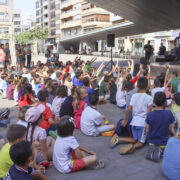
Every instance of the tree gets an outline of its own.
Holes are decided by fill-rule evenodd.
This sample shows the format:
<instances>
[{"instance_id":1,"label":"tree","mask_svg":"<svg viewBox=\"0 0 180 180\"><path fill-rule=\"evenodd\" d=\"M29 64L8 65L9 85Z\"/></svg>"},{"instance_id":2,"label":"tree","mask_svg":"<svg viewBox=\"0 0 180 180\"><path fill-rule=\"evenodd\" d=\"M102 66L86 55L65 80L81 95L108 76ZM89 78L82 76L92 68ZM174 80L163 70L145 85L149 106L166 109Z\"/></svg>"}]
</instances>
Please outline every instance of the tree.
<instances>
[{"instance_id":1,"label":"tree","mask_svg":"<svg viewBox=\"0 0 180 180\"><path fill-rule=\"evenodd\" d=\"M40 40L46 40L48 37L48 29L46 29L39 27L35 27L34 29L30 29L29 31L19 33L18 35L15 35L15 39L17 40L18 44L24 44L24 45L28 44L32 44L35 42L33 41Z\"/></svg>"}]
</instances>

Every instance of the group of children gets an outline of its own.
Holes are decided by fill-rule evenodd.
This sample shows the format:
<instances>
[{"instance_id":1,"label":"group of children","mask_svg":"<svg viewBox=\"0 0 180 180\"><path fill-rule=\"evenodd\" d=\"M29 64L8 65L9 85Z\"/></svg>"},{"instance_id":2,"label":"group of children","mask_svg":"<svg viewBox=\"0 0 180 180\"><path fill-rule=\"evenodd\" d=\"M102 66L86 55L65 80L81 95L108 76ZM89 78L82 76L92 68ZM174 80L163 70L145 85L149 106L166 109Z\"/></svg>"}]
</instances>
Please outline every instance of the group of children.
<instances>
[{"instance_id":1,"label":"group of children","mask_svg":"<svg viewBox=\"0 0 180 180\"><path fill-rule=\"evenodd\" d=\"M8 143L3 146L4 140L0 140L0 178L5 180L12 179L49 179L42 174L50 166L52 161L56 169L62 173L68 173L78 171L85 168L94 169L100 169L104 167L104 163L99 160L95 152L90 151L79 145L73 134L75 128L79 130L84 134L88 136L113 136L110 142L110 148L114 148L116 145L124 143L129 144L120 148L120 154L125 155L143 147L147 141L148 146L145 158L158 162L163 153L164 153L163 166L164 171L169 165L166 161L169 157L168 144L168 140L171 135L176 137L169 140L178 142L179 135L178 128L180 125L180 94L178 90L177 72L173 72L170 79L168 66L166 72L156 77L151 76L151 71L150 66L144 66L128 62L128 67L124 68L119 68L119 61L110 72L104 70L105 65L104 61L97 69L90 66L95 59L85 62L78 57L72 62L68 61L65 65L61 62L48 62L45 64L38 62L36 67L32 61L31 70L24 67L21 74L17 73L15 67L7 66L7 69L1 69L0 87L3 97L15 102L19 109L18 119L17 124L10 125L7 131L7 135ZM106 117L99 112L98 105L106 104L109 99L111 104L117 104L117 107L126 111L125 116L116 123L118 125L110 124ZM165 173L167 177L171 179L178 167L176 167L173 172ZM166 110L167 107L172 110Z\"/></svg>"}]
</instances>

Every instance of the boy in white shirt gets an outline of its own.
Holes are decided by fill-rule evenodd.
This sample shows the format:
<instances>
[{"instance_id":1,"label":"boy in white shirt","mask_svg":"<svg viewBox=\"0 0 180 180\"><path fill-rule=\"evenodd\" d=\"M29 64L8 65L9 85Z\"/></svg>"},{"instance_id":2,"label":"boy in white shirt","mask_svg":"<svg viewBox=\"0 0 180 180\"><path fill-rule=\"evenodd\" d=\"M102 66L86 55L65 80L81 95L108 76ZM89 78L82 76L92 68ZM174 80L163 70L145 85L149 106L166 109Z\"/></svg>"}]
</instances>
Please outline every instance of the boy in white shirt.
<instances>
[{"instance_id":1,"label":"boy in white shirt","mask_svg":"<svg viewBox=\"0 0 180 180\"><path fill-rule=\"evenodd\" d=\"M105 117L97 110L97 106L99 101L99 96L95 93L94 93L89 96L89 100L90 106L87 106L84 110L81 117L81 131L85 134L89 136L99 136L101 133L111 131L115 129L115 126L113 125L105 125Z\"/></svg>"},{"instance_id":2,"label":"boy in white shirt","mask_svg":"<svg viewBox=\"0 0 180 180\"><path fill-rule=\"evenodd\" d=\"M28 69L25 67L24 66L22 71L23 71L22 77L26 77L28 79L29 83L31 82L32 78L31 74L29 72L28 74Z\"/></svg>"},{"instance_id":3,"label":"boy in white shirt","mask_svg":"<svg viewBox=\"0 0 180 180\"><path fill-rule=\"evenodd\" d=\"M74 172L87 168L99 169L104 168L104 163L100 161L99 162L95 153L84 148L85 147L80 146L73 134L74 128L75 130L74 120L72 117L68 116L63 116L59 122L58 123L57 128L58 136L55 143L54 147L53 158L53 163L56 169L62 173L64 173L62 174Z\"/></svg>"},{"instance_id":4,"label":"boy in white shirt","mask_svg":"<svg viewBox=\"0 0 180 180\"><path fill-rule=\"evenodd\" d=\"M137 85L138 93L134 94L131 99L130 104L127 110L125 120L123 120L121 125L124 127L125 127L128 121L129 116L132 110L133 116L133 118L130 125L132 126L132 131L135 142L135 144L130 144L127 146L121 148L120 150L120 154L124 155L132 152L136 149L142 148L146 140L146 133L145 129L146 123L145 121L148 113L152 111L153 100L152 97L146 94L147 89L148 85L148 79L145 77L140 77L138 80Z\"/></svg>"}]
</instances>

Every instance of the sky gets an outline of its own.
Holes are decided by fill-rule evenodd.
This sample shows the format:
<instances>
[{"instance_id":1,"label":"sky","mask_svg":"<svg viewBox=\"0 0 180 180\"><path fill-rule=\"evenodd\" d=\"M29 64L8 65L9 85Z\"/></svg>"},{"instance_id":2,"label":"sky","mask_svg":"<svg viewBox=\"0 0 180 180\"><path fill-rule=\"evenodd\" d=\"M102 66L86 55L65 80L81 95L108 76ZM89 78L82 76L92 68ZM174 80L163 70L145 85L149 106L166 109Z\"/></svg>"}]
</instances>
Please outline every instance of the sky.
<instances>
[{"instance_id":1,"label":"sky","mask_svg":"<svg viewBox=\"0 0 180 180\"><path fill-rule=\"evenodd\" d=\"M27 16L31 15L32 17L32 15L35 16L35 0L14 0L14 9L19 9L21 12L21 17Z\"/></svg>"}]
</instances>

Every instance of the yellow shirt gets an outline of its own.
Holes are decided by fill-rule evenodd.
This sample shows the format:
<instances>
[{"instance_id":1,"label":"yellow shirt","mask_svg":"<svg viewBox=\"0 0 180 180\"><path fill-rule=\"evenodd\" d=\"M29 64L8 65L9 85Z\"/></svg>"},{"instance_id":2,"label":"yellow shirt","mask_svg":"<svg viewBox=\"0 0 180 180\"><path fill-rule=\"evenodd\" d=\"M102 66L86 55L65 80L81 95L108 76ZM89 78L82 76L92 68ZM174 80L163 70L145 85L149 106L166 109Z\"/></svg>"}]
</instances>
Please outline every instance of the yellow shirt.
<instances>
[{"instance_id":1,"label":"yellow shirt","mask_svg":"<svg viewBox=\"0 0 180 180\"><path fill-rule=\"evenodd\" d=\"M0 152L0 178L4 178L7 174L11 166L14 164L11 159L10 156L9 152L10 150L11 145L8 143L4 145Z\"/></svg>"},{"instance_id":2,"label":"yellow shirt","mask_svg":"<svg viewBox=\"0 0 180 180\"><path fill-rule=\"evenodd\" d=\"M180 112L180 106L176 105L177 104L172 104L171 110L174 116L178 113Z\"/></svg>"}]
</instances>

